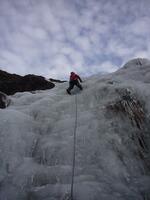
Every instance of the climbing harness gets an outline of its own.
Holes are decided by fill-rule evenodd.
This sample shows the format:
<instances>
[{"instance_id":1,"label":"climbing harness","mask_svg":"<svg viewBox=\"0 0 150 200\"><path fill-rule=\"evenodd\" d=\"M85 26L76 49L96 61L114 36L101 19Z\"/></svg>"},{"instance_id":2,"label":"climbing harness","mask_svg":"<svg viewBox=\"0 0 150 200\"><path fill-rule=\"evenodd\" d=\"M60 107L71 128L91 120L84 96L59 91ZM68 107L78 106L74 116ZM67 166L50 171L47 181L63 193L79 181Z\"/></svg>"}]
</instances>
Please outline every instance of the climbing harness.
<instances>
[{"instance_id":1,"label":"climbing harness","mask_svg":"<svg viewBox=\"0 0 150 200\"><path fill-rule=\"evenodd\" d=\"M74 131L73 138L74 136L73 140L74 138L73 143L73 155L72 168L71 187L70 196L70 200L73 200L74 188L74 180L75 168L76 154L76 137L77 123L77 95L75 95L75 120Z\"/></svg>"}]
</instances>

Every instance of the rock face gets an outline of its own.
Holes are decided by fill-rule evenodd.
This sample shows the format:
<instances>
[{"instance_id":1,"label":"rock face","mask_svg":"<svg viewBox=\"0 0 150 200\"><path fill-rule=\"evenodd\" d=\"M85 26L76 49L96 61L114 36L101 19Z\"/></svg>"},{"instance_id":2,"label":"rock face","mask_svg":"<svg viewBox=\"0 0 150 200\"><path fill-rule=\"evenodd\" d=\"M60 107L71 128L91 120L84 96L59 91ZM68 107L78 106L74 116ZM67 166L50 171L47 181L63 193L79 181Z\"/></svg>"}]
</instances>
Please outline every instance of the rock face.
<instances>
[{"instance_id":1,"label":"rock face","mask_svg":"<svg viewBox=\"0 0 150 200\"><path fill-rule=\"evenodd\" d=\"M41 90L50 89L54 87L55 86L52 82L45 80L45 78L41 76L33 75L30 74L25 76L20 76L15 74L11 74L4 71L0 70L0 91L3 92L8 95L12 95L17 92L32 91L37 90Z\"/></svg>"},{"instance_id":2,"label":"rock face","mask_svg":"<svg viewBox=\"0 0 150 200\"><path fill-rule=\"evenodd\" d=\"M50 78L49 80L52 82L63 83L68 81L57 80L59 79L54 79Z\"/></svg>"},{"instance_id":3,"label":"rock face","mask_svg":"<svg viewBox=\"0 0 150 200\"><path fill-rule=\"evenodd\" d=\"M10 100L7 96L7 95L1 92L0 93L0 108L2 108L2 109L7 107L9 105L10 101Z\"/></svg>"}]
</instances>

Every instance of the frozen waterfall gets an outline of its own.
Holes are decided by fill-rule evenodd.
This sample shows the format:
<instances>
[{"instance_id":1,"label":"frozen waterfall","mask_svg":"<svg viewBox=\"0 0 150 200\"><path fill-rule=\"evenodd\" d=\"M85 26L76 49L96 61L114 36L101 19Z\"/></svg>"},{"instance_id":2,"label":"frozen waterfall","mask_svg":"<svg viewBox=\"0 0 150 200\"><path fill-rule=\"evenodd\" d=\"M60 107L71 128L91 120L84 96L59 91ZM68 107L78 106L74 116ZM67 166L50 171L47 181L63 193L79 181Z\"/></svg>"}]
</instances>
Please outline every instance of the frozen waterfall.
<instances>
[{"instance_id":1,"label":"frozen waterfall","mask_svg":"<svg viewBox=\"0 0 150 200\"><path fill-rule=\"evenodd\" d=\"M149 193L150 189L149 164L149 149L150 145L149 132L150 125L145 121L141 129L131 123L130 118L126 115L108 110L106 106L115 102L120 99L120 93L118 92L128 88L135 97L142 103L143 107L146 111L145 116L148 122L150 118L150 96L149 83L140 80L123 79L124 73L120 71L118 74L105 75L101 76L94 76L86 80L83 84L84 89L82 93L75 89L74 95L68 96L65 92L68 83L58 84L54 89L45 91L17 93L11 97L11 105L6 109L0 111L0 200L65 200L66 195L70 193L71 184L73 147L73 136L75 121L75 99L77 96L77 122L75 175L74 184L74 200L148 200L150 197ZM138 139L142 134L143 148Z\"/></svg>"}]
</instances>

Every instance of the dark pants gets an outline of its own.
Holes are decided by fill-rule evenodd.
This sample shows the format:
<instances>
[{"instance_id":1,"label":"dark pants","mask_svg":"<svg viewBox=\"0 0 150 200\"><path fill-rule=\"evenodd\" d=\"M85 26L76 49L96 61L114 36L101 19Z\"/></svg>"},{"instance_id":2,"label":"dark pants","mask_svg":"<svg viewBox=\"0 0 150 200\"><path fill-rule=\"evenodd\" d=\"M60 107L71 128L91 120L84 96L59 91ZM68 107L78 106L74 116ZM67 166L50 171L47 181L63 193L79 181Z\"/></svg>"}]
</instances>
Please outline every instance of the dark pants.
<instances>
[{"instance_id":1,"label":"dark pants","mask_svg":"<svg viewBox=\"0 0 150 200\"><path fill-rule=\"evenodd\" d=\"M79 88L80 88L81 91L83 89L81 84L80 84L78 80L74 80L69 82L69 86L68 90L69 92L73 89L75 85Z\"/></svg>"}]
</instances>

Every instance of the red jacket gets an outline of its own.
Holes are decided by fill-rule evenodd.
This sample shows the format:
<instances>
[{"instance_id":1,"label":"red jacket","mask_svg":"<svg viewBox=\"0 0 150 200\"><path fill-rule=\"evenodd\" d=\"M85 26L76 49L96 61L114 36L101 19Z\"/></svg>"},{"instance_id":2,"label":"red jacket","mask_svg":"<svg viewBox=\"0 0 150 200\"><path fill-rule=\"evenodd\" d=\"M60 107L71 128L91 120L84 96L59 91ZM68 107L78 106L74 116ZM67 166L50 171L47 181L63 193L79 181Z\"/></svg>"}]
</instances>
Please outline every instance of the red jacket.
<instances>
[{"instance_id":1,"label":"red jacket","mask_svg":"<svg viewBox=\"0 0 150 200\"><path fill-rule=\"evenodd\" d=\"M70 81L78 80L79 78L80 82L82 82L81 78L76 74L73 72L71 72L70 79Z\"/></svg>"}]
</instances>

